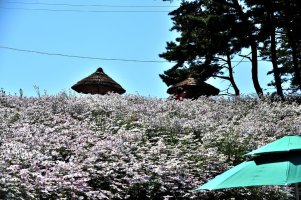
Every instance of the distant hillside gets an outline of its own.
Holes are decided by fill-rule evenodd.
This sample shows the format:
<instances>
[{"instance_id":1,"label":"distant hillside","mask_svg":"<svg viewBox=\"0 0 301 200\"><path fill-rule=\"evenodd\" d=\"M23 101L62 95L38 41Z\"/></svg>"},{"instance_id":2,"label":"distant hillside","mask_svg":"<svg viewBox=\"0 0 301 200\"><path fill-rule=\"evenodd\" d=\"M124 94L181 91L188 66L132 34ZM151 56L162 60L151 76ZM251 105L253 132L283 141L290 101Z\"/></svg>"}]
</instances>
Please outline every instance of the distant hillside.
<instances>
[{"instance_id":1,"label":"distant hillside","mask_svg":"<svg viewBox=\"0 0 301 200\"><path fill-rule=\"evenodd\" d=\"M294 104L287 104L279 102L260 101L252 98L236 99L209 99L204 97L194 101L171 101L133 96L108 95L104 96L90 95L78 97L62 93L55 96L43 96L39 98L29 98L0 94L0 199L165 199L253 199L289 199L290 187L263 187L244 189L234 189L211 192L204 191L195 192L194 189L228 168L241 162L244 153L289 134L301 134L301 106Z\"/></svg>"}]
</instances>

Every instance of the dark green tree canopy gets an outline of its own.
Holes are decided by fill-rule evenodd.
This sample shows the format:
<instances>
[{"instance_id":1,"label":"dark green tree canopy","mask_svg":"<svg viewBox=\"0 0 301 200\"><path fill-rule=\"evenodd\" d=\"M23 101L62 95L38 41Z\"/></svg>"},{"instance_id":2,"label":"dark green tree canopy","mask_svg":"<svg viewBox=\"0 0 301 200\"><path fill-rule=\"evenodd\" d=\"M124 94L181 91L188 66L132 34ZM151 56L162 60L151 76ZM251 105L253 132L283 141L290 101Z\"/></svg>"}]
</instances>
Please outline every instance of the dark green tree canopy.
<instances>
[{"instance_id":1,"label":"dark green tree canopy","mask_svg":"<svg viewBox=\"0 0 301 200\"><path fill-rule=\"evenodd\" d=\"M182 1L181 6L170 13L174 24L170 31L176 31L181 34L175 41L167 42L166 51L158 55L166 60L176 63L173 67L159 75L167 85L172 85L188 77L192 77L204 81L212 77L217 77L229 80L237 95L240 93L233 78L233 69L231 65L231 59L236 55L240 53L243 48L251 48L251 56L248 57L252 66L252 78L257 95L264 94L258 80L258 56L271 61L273 68L269 74L274 74L274 81L270 84L275 86L278 95L283 96L282 88L281 84L285 81L289 81L291 85L289 89L296 91L301 90L300 66L301 50L300 46L301 36L301 7L301 3L296 0L287 0L289 1L278 0L274 1L270 0L265 1L255 0L196 0L194 1Z\"/></svg>"}]
</instances>

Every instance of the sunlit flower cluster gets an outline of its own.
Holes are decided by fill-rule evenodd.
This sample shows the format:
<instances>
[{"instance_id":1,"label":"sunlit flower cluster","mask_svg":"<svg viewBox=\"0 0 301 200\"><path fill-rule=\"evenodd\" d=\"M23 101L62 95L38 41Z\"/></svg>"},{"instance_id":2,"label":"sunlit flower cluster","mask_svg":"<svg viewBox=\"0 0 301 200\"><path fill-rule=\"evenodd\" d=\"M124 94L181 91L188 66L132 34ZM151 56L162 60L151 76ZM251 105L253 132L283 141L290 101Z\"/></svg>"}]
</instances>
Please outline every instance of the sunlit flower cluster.
<instances>
[{"instance_id":1,"label":"sunlit flower cluster","mask_svg":"<svg viewBox=\"0 0 301 200\"><path fill-rule=\"evenodd\" d=\"M290 197L290 187L266 187L223 190L214 192L193 190L218 174L242 161L244 153L289 134L301 134L301 106L294 103L275 102L251 98L233 99L215 99L203 97L196 100L177 101L128 95L124 96L113 94L101 96L97 95L78 96L64 93L55 96L21 97L0 93L0 199L226 199L231 197L235 199L285 199Z\"/></svg>"}]
</instances>

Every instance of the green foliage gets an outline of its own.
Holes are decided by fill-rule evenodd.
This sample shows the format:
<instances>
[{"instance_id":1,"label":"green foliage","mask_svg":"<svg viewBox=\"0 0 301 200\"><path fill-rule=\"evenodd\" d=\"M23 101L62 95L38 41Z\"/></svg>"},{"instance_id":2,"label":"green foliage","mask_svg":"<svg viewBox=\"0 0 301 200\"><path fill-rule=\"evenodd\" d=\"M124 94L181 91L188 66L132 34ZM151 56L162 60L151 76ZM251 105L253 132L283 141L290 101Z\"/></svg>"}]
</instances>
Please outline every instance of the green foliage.
<instances>
[{"instance_id":1,"label":"green foliage","mask_svg":"<svg viewBox=\"0 0 301 200\"><path fill-rule=\"evenodd\" d=\"M301 107L296 103L254 98L212 98L202 97L194 101L188 100L180 101L147 98L138 96L98 95L70 96L63 93L55 96L44 96L33 98L5 95L0 95L0 157L3 162L0 163L0 197L4 199L165 199L246 199L250 200L265 199L289 199L293 193L290 187L264 187L233 189L214 191L193 191L197 187L243 160L241 155L288 134L301 135Z\"/></svg>"},{"instance_id":2,"label":"green foliage","mask_svg":"<svg viewBox=\"0 0 301 200\"><path fill-rule=\"evenodd\" d=\"M181 6L170 13L174 24L171 29L180 33L180 36L174 41L167 43L166 52L160 54L160 57L167 59L165 60L176 62L174 66L160 75L161 79L169 86L174 84L188 77L194 77L204 81L212 77L219 77L230 81L234 88L235 83L231 75L232 71L229 61L224 59L228 56L232 58L244 48L252 47L252 77L256 91L260 95L263 93L258 81L257 68L257 46L262 58L273 62L273 70L267 74L274 74L274 80L269 84L276 87L278 96L283 96L283 83L287 82L290 84L287 90L294 93L300 91L301 87L301 69L300 65L301 55L301 36L300 29L301 4L298 0L280 1L269 1L237 0L233 1L225 0L211 0L209 1L197 0L195 1L182 1ZM229 77L221 76L229 68Z\"/></svg>"}]
</instances>

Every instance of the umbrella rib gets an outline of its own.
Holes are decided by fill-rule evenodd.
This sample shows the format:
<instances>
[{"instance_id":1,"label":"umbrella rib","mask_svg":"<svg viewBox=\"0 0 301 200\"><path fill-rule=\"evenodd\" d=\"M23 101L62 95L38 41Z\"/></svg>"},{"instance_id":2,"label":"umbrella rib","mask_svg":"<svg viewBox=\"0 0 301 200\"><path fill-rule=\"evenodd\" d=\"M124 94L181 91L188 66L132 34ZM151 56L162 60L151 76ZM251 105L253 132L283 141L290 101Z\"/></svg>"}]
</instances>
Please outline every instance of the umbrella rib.
<instances>
[{"instance_id":1,"label":"umbrella rib","mask_svg":"<svg viewBox=\"0 0 301 200\"><path fill-rule=\"evenodd\" d=\"M288 184L288 178L290 177L288 177L290 173L290 162L287 162L288 167L287 165L286 177L285 184Z\"/></svg>"},{"instance_id":2,"label":"umbrella rib","mask_svg":"<svg viewBox=\"0 0 301 200\"><path fill-rule=\"evenodd\" d=\"M290 175L290 164L291 163L287 162L287 167L286 174L286 178L285 182L287 185L288 177L289 173ZM290 142L290 136L288 139L288 151L290 148L289 149Z\"/></svg>"},{"instance_id":3,"label":"umbrella rib","mask_svg":"<svg viewBox=\"0 0 301 200\"><path fill-rule=\"evenodd\" d=\"M290 173L290 166L291 168L290 162L287 162L286 178L285 182L287 185L288 182L288 178L290 177L288 177ZM291 140L289 139L291 139L289 136L288 141L288 152L290 148L289 147Z\"/></svg>"}]
</instances>

